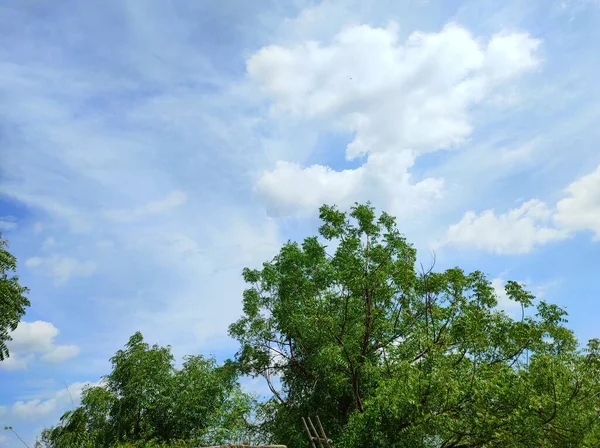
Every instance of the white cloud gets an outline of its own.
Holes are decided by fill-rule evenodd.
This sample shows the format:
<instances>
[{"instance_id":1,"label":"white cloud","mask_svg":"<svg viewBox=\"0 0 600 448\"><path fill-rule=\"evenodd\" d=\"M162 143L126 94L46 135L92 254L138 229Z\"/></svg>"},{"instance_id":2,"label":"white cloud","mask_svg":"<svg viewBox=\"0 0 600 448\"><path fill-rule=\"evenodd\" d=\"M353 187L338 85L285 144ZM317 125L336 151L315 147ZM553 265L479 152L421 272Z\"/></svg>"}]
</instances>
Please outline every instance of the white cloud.
<instances>
[{"instance_id":1,"label":"white cloud","mask_svg":"<svg viewBox=\"0 0 600 448\"><path fill-rule=\"evenodd\" d=\"M9 357L0 362L0 370L11 371L15 371L22 370L26 369L29 363L34 360L34 355L29 355L23 356L18 353L11 352Z\"/></svg>"},{"instance_id":2,"label":"white cloud","mask_svg":"<svg viewBox=\"0 0 600 448\"><path fill-rule=\"evenodd\" d=\"M39 321L31 322L21 321L15 330L11 334L12 340L7 343L10 353L10 357L0 363L0 369L7 370L21 370L26 368L28 364L35 359L35 354L41 354L40 360L54 364L63 362L78 355L79 353L79 347L72 345L55 345L55 339L60 332L51 322Z\"/></svg>"},{"instance_id":3,"label":"white cloud","mask_svg":"<svg viewBox=\"0 0 600 448\"><path fill-rule=\"evenodd\" d=\"M535 68L540 61L534 56L540 44L540 40L531 39L529 35L525 33L508 33L504 32L493 36L488 44L483 70L486 76L493 82L499 82L507 80L515 76L518 76L521 72Z\"/></svg>"},{"instance_id":4,"label":"white cloud","mask_svg":"<svg viewBox=\"0 0 600 448\"><path fill-rule=\"evenodd\" d=\"M354 170L337 171L318 165L305 167L281 161L272 170L264 172L256 187L260 196L265 199L272 213L294 210L301 214L305 209L313 209L325 199L336 202L344 202L348 196L359 197L375 180L384 197L396 198L403 203L418 203L440 195L441 179L426 179L415 185L408 181L408 172L417 157L422 153L458 146L467 140L472 131L469 109L483 100L503 83L537 66L539 62L535 54L541 42L524 33L502 33L492 36L486 44L475 38L464 28L451 23L437 33L413 32L403 44L398 41L397 27L393 24L386 28L374 28L367 25L345 27L328 43L310 41L294 46L266 46L249 58L247 68L249 77L273 103L271 113L306 120L323 129L346 132L354 136L346 148L346 159L351 160L367 155L367 160L363 166Z\"/></svg>"},{"instance_id":5,"label":"white cloud","mask_svg":"<svg viewBox=\"0 0 600 448\"><path fill-rule=\"evenodd\" d=\"M43 418L55 413L58 410L77 405L80 401L83 389L87 386L96 386L100 383L77 382L53 392L53 396L47 399L37 398L25 401L17 401L9 408L7 413L14 419L31 421Z\"/></svg>"},{"instance_id":6,"label":"white cloud","mask_svg":"<svg viewBox=\"0 0 600 448\"><path fill-rule=\"evenodd\" d=\"M565 191L569 196L557 202L556 209L555 220L557 225L572 231L589 230L593 232L595 240L600 240L600 165L591 173L583 176L569 185Z\"/></svg>"},{"instance_id":7,"label":"white cloud","mask_svg":"<svg viewBox=\"0 0 600 448\"><path fill-rule=\"evenodd\" d=\"M24 402L17 402L12 406L11 413L16 417L20 419L28 419L35 420L53 413L56 409L56 399L51 399L43 401L37 399Z\"/></svg>"},{"instance_id":8,"label":"white cloud","mask_svg":"<svg viewBox=\"0 0 600 448\"><path fill-rule=\"evenodd\" d=\"M39 270L42 274L52 277L57 285L65 285L70 279L78 277L87 277L93 274L97 267L96 263L90 260L80 261L72 257L55 254L47 257L38 257L40 256L31 257L25 260L25 266L29 268Z\"/></svg>"},{"instance_id":9,"label":"white cloud","mask_svg":"<svg viewBox=\"0 0 600 448\"><path fill-rule=\"evenodd\" d=\"M146 203L142 206L128 210L111 210L106 212L106 216L110 219L123 222L131 222L156 215L160 215L168 212L180 206L185 203L187 196L183 191L173 191L164 198Z\"/></svg>"},{"instance_id":10,"label":"white cloud","mask_svg":"<svg viewBox=\"0 0 600 448\"><path fill-rule=\"evenodd\" d=\"M493 210L487 210L478 214L472 211L467 212L459 222L448 227L444 238L438 245L445 245L471 247L499 254L525 254L540 246L550 242L565 239L575 232L586 230L593 231L595 240L600 240L600 165L591 173L584 175L567 186L565 192L568 196L558 201L555 207L551 209L544 202L534 199L527 201L517 208L499 215Z\"/></svg>"},{"instance_id":11,"label":"white cloud","mask_svg":"<svg viewBox=\"0 0 600 448\"><path fill-rule=\"evenodd\" d=\"M554 228L551 221L552 212L544 202L534 199L524 203L519 207L502 214L496 214L494 210L487 210L478 215L472 211L467 212L459 222L449 227L442 245L462 246L471 247L499 254L526 254L536 247L555 240L559 240L568 237L568 232Z\"/></svg>"},{"instance_id":12,"label":"white cloud","mask_svg":"<svg viewBox=\"0 0 600 448\"><path fill-rule=\"evenodd\" d=\"M48 351L53 347L53 342L59 331L52 323L43 321L28 322L22 321L11 334L13 340L9 343L11 349L19 352Z\"/></svg>"},{"instance_id":13,"label":"white cloud","mask_svg":"<svg viewBox=\"0 0 600 448\"><path fill-rule=\"evenodd\" d=\"M274 170L265 172L257 182L256 189L272 215L302 215L312 213L323 203L335 203L342 206L347 206L357 201L365 201L377 196L383 197L393 210L402 210L406 215L425 208L431 200L441 197L443 193L443 179L429 178L411 185L408 167L412 165L415 156L409 151L394 153L377 153L370 156L364 165L356 169L337 171L322 165L313 165L305 169L298 164L281 161L277 162Z\"/></svg>"}]
</instances>

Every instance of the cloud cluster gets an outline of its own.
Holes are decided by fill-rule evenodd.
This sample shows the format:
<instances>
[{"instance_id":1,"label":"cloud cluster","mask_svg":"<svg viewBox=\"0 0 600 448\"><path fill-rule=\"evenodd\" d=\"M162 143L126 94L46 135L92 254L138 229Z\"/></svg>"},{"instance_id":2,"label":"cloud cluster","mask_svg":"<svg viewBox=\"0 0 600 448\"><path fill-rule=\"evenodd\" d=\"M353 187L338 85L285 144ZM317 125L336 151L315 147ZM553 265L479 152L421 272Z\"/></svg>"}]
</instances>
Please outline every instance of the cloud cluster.
<instances>
[{"instance_id":1,"label":"cloud cluster","mask_svg":"<svg viewBox=\"0 0 600 448\"><path fill-rule=\"evenodd\" d=\"M37 358L41 361L46 363L57 364L72 358L78 355L80 351L79 347L75 345L57 345L54 340L60 332L52 323L43 321L37 321L31 322L21 321L15 330L11 333L12 341L7 343L10 353L10 357L0 363L0 369L9 370L20 370L25 369L30 362Z\"/></svg>"},{"instance_id":2,"label":"cloud cluster","mask_svg":"<svg viewBox=\"0 0 600 448\"><path fill-rule=\"evenodd\" d=\"M578 231L591 231L596 240L600 239L600 165L594 171L585 175L568 185L564 190L565 197L557 202L552 208L542 201L535 199L525 202L519 207L500 214L491 209L478 213L467 211L459 222L450 226L441 245L459 246L479 249L498 254L522 254L529 253L535 248L550 242L564 239Z\"/></svg>"},{"instance_id":3,"label":"cloud cluster","mask_svg":"<svg viewBox=\"0 0 600 448\"><path fill-rule=\"evenodd\" d=\"M375 28L367 25L347 26L328 43L310 41L294 46L271 45L263 48L249 58L247 65L248 76L272 102L271 114L305 121L325 131L342 132L352 137L345 150L347 161L366 156L366 162L358 168L338 171L322 165L303 166L282 160L272 169L264 171L255 188L273 215L303 214L325 202L347 204L349 200L372 199L374 193L388 203L394 199L404 205L411 211L442 195L443 179L428 178L412 183L409 171L418 156L428 152L461 146L474 130L468 113L472 107L483 102L507 82L539 65L536 53L541 42L525 33L499 33L484 41L471 35L467 29L451 23L436 33L415 32L404 42L399 41L397 28L393 23L388 28Z\"/></svg>"}]
</instances>

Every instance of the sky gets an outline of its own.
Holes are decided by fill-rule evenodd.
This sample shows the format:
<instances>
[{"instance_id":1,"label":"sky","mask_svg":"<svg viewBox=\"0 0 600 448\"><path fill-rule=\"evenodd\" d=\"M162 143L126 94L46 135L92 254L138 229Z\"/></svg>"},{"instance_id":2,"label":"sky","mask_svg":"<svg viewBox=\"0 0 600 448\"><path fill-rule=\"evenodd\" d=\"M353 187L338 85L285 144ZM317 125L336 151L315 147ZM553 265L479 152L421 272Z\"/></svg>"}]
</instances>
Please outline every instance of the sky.
<instances>
[{"instance_id":1,"label":"sky","mask_svg":"<svg viewBox=\"0 0 600 448\"><path fill-rule=\"evenodd\" d=\"M77 402L84 384L94 384L110 370L109 358L139 329L148 342L171 346L177 359L187 354L213 355L221 360L234 355L237 344L227 336L227 327L241 314L242 267L257 267L275 255L283 243L316 234L319 206L326 202L347 209L355 202L367 202L398 217L398 225L426 263L434 252L438 270L454 266L486 272L498 293L500 305L510 313L517 311L502 291L506 280L518 280L538 297L567 308L570 326L582 343L599 335L600 287L596 281L600 257L600 53L600 3L596 0L357 1L353 0L222 2L143 0L63 1L5 0L0 7L0 228L18 262L20 282L30 288L31 307L13 335L10 358L0 363L0 426L10 425L29 443ZM10 432L1 433L0 448L22 446ZM248 390L265 391L263 383L246 380Z\"/></svg>"}]
</instances>

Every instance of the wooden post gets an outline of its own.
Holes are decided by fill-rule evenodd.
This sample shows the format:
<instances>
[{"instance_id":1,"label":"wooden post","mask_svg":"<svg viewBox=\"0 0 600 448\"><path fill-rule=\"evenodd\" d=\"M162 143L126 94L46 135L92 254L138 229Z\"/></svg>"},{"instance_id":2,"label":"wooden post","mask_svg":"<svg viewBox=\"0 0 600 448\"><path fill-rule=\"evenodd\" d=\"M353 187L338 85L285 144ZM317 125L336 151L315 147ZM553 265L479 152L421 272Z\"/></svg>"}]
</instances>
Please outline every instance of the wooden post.
<instances>
[{"instance_id":1,"label":"wooden post","mask_svg":"<svg viewBox=\"0 0 600 448\"><path fill-rule=\"evenodd\" d=\"M308 421L313 432L315 437L313 438L316 438L320 448L324 448L322 441L310 417L309 416Z\"/></svg>"},{"instance_id":2,"label":"wooden post","mask_svg":"<svg viewBox=\"0 0 600 448\"><path fill-rule=\"evenodd\" d=\"M322 438L326 441L324 442L328 444L330 443L330 440L328 439L321 423L320 420L319 416L317 414L316 418L317 420L317 424L320 430Z\"/></svg>"},{"instance_id":3,"label":"wooden post","mask_svg":"<svg viewBox=\"0 0 600 448\"><path fill-rule=\"evenodd\" d=\"M312 448L316 448L314 441L308 426L307 425L306 421L303 416L302 419L303 425L304 427L306 432L312 447Z\"/></svg>"}]
</instances>

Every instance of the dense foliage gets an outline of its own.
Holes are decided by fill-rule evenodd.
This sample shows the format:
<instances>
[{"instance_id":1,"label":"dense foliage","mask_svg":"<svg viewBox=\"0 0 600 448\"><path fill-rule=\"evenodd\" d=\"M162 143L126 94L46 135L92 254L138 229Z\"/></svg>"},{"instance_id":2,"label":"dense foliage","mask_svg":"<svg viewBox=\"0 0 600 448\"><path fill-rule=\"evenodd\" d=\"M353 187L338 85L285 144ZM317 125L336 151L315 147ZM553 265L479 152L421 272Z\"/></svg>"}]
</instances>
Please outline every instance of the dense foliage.
<instances>
[{"instance_id":1,"label":"dense foliage","mask_svg":"<svg viewBox=\"0 0 600 448\"><path fill-rule=\"evenodd\" d=\"M18 278L14 273L16 269L17 260L7 249L8 243L2 239L2 235L0 231L0 362L10 356L6 343L11 341L10 332L15 330L18 324L25 313L25 308L31 305L25 295L28 291L26 287L20 285Z\"/></svg>"},{"instance_id":2,"label":"dense foliage","mask_svg":"<svg viewBox=\"0 0 600 448\"><path fill-rule=\"evenodd\" d=\"M123 350L119 350L111 360L112 372L104 378L101 385L87 388L83 393L81 406L64 414L58 426L44 431L40 445L56 448L134 446L152 447L167 446L200 446L214 443L239 442L253 437L251 422L254 398L242 391L237 381L237 373L230 363L217 367L215 360L197 356L188 356L180 369L174 368L170 347L148 346L139 332L131 337Z\"/></svg>"},{"instance_id":3,"label":"dense foliage","mask_svg":"<svg viewBox=\"0 0 600 448\"><path fill-rule=\"evenodd\" d=\"M497 299L489 280L480 272L466 273L456 267L440 273L416 269L416 253L399 232L393 218L383 212L378 218L369 205L356 205L348 215L332 207L322 206L320 236L307 238L301 245L291 242L259 270L244 270L244 279L252 286L244 293L244 315L229 331L242 344L237 359L242 372L252 375L279 376L282 387L268 403L263 429L277 441L293 447L307 446L300 422L301 416L319 414L330 434L340 447L543 447L600 446L599 430L600 394L600 343L595 339L581 352L571 331L564 327L566 312L554 305L539 301L533 314L524 312L533 306L534 297L514 281L506 284L506 294L524 308L523 318L515 321L497 308Z\"/></svg>"},{"instance_id":4,"label":"dense foliage","mask_svg":"<svg viewBox=\"0 0 600 448\"><path fill-rule=\"evenodd\" d=\"M137 333L113 359L113 370L105 379L105 385L85 390L81 407L64 414L60 425L43 433L45 445L57 448L75 446L154 446L158 443L209 444L239 440L260 434L270 442L285 444L292 448L309 446L300 419L318 414L334 444L344 448L413 447L459 448L600 447L600 341L592 340L583 349L565 324L566 311L543 301L534 304L535 298L516 282L507 282L506 295L522 306L522 318L515 320L497 307L497 296L484 273L467 273L456 267L442 272L416 268L416 251L398 231L394 218L385 213L377 217L370 205L356 205L348 214L328 206L321 207L319 236L307 238L300 244L289 241L271 261L264 263L261 269L244 269L243 276L249 286L243 297L243 316L230 327L230 334L241 343L235 360L220 367L201 357L190 357L179 371L173 367L169 348L148 347ZM264 376L273 393L266 401L256 405L237 385L236 375ZM250 416L259 416L259 429L249 421Z\"/></svg>"}]
</instances>

